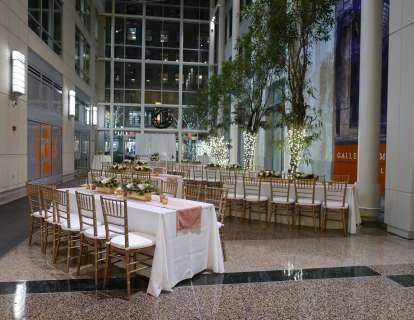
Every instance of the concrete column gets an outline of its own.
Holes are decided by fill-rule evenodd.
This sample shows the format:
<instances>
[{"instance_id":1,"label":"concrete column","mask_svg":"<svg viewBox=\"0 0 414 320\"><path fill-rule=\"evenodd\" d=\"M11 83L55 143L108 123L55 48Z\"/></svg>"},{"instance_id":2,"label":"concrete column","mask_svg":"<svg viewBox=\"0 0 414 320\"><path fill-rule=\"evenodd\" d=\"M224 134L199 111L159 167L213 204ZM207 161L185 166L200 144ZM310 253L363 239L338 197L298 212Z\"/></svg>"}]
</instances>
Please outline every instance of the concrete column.
<instances>
[{"instance_id":1,"label":"concrete column","mask_svg":"<svg viewBox=\"0 0 414 320\"><path fill-rule=\"evenodd\" d=\"M383 27L383 1L373 0L365 0L361 2L361 39L360 62L359 116L358 147L358 167L357 184L360 202L361 212L368 218L375 218L376 213L380 204L380 188L378 179L379 171L379 144L381 104L381 83Z\"/></svg>"},{"instance_id":2,"label":"concrete column","mask_svg":"<svg viewBox=\"0 0 414 320\"><path fill-rule=\"evenodd\" d=\"M386 165L385 212L385 221L388 231L408 239L414 239L414 127L412 123L414 116L414 110L413 106L414 96L413 84L414 80L414 66L412 62L414 54L414 26L412 22L414 18L414 6L408 4L413 2L408 1L390 1L389 57L387 119L387 142Z\"/></svg>"},{"instance_id":3,"label":"concrete column","mask_svg":"<svg viewBox=\"0 0 414 320\"><path fill-rule=\"evenodd\" d=\"M232 57L234 58L237 54L237 46L240 33L240 0L233 0L232 15ZM237 125L231 125L230 130L230 138L232 147L230 151L230 163L238 163L239 135L239 129ZM232 104L231 108L231 112L234 113L234 105Z\"/></svg>"},{"instance_id":4,"label":"concrete column","mask_svg":"<svg viewBox=\"0 0 414 320\"><path fill-rule=\"evenodd\" d=\"M225 29L225 2L224 0L220 0L219 5L218 28L218 53L217 58L218 74L222 74L222 66L224 59L225 38L226 34Z\"/></svg>"}]
</instances>

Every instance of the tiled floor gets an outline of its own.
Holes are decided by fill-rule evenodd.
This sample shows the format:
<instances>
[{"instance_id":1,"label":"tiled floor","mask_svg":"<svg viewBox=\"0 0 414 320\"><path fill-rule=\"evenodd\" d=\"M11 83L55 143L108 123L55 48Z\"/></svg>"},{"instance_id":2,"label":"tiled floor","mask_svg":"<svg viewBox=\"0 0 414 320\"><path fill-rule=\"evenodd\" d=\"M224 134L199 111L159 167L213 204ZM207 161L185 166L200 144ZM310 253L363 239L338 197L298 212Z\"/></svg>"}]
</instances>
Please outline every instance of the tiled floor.
<instances>
[{"instance_id":1,"label":"tiled floor","mask_svg":"<svg viewBox=\"0 0 414 320\"><path fill-rule=\"evenodd\" d=\"M85 268L78 280L73 271L66 275L62 264L54 265L41 253L37 244L32 247L26 245L27 227L20 226L19 233L8 248L2 241L0 251L0 319L204 319L414 319L414 242L403 240L375 227L360 227L358 234L344 238L339 231L331 231L322 235L314 233L311 228L291 229L285 226L258 222L251 223L231 217L225 224L225 244L228 258L225 263L226 275L200 275L177 286L172 293L162 293L158 299L145 294L146 279L140 277L135 284L135 293L131 302L127 302L123 278L113 280L110 290L94 292L91 269ZM24 221L24 204L17 202L8 207L7 215L17 209L15 216ZM3 224L0 233L5 238L9 231ZM122 272L118 272L115 277L122 277ZM0 215L6 214L1 206Z\"/></svg>"}]
</instances>

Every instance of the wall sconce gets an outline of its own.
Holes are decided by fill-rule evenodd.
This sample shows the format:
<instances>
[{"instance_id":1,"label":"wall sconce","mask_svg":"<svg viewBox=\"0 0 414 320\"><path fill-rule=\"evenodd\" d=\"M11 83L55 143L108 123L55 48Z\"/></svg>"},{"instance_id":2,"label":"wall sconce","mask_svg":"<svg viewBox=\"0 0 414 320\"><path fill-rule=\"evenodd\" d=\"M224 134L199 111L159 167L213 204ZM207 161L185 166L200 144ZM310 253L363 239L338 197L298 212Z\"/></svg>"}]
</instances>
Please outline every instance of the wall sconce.
<instances>
[{"instance_id":1,"label":"wall sconce","mask_svg":"<svg viewBox=\"0 0 414 320\"><path fill-rule=\"evenodd\" d=\"M12 50L11 61L12 59L11 74L11 93L14 100L17 100L18 97L25 94L25 57L22 53L16 50Z\"/></svg>"},{"instance_id":2,"label":"wall sconce","mask_svg":"<svg viewBox=\"0 0 414 320\"><path fill-rule=\"evenodd\" d=\"M69 90L69 117L75 117L76 113L75 102L76 104L76 92L73 90Z\"/></svg>"},{"instance_id":3,"label":"wall sconce","mask_svg":"<svg viewBox=\"0 0 414 320\"><path fill-rule=\"evenodd\" d=\"M97 126L98 114L98 110L97 106L93 106L92 109L92 126Z\"/></svg>"}]
</instances>

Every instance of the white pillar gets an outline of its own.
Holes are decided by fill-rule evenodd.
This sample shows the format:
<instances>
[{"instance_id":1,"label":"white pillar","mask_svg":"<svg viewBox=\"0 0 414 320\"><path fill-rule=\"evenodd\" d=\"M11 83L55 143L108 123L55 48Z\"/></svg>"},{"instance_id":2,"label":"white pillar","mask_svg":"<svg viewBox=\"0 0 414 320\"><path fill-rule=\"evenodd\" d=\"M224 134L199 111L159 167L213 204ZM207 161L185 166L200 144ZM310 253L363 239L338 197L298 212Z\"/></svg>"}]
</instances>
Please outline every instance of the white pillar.
<instances>
[{"instance_id":1,"label":"white pillar","mask_svg":"<svg viewBox=\"0 0 414 320\"><path fill-rule=\"evenodd\" d=\"M240 0L233 0L232 15L232 57L235 57L237 54L237 46L240 33ZM239 129L237 125L230 125L230 138L232 147L230 151L230 163L234 163L238 162L238 155ZM232 114L234 111L234 107L233 102L231 108Z\"/></svg>"},{"instance_id":2,"label":"white pillar","mask_svg":"<svg viewBox=\"0 0 414 320\"><path fill-rule=\"evenodd\" d=\"M362 212L369 216L374 217L379 206L380 198L380 188L378 179L379 173L379 146L381 103L382 50L383 32L383 1L375 0L363 0L361 4L361 39L360 62L359 116L358 147L358 164L357 185Z\"/></svg>"},{"instance_id":3,"label":"white pillar","mask_svg":"<svg viewBox=\"0 0 414 320\"><path fill-rule=\"evenodd\" d=\"M218 74L222 74L222 66L224 59L225 35L226 37L225 26L225 2L224 0L220 0L219 4L218 31L218 51L217 60L218 70Z\"/></svg>"}]
</instances>

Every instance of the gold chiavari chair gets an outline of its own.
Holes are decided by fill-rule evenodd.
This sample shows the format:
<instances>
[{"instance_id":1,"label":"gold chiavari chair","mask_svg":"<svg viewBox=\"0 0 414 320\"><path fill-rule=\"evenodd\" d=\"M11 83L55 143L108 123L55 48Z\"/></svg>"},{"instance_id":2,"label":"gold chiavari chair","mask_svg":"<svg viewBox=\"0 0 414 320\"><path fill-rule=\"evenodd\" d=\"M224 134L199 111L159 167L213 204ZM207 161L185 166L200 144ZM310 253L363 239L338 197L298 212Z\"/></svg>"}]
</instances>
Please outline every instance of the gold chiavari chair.
<instances>
[{"instance_id":1,"label":"gold chiavari chair","mask_svg":"<svg viewBox=\"0 0 414 320\"><path fill-rule=\"evenodd\" d=\"M220 178L219 171L218 169L205 169L205 178L207 182L215 182L219 181Z\"/></svg>"},{"instance_id":2,"label":"gold chiavari chair","mask_svg":"<svg viewBox=\"0 0 414 320\"><path fill-rule=\"evenodd\" d=\"M199 183L188 181L184 181L184 182L183 188L184 198L188 200L199 201L200 199L200 194L202 185Z\"/></svg>"},{"instance_id":3,"label":"gold chiavari chair","mask_svg":"<svg viewBox=\"0 0 414 320\"><path fill-rule=\"evenodd\" d=\"M54 251L54 236L56 231L57 225L57 220L54 208L54 196L55 186L49 186L43 185L40 190L41 194L41 202L44 219L43 234L44 238L43 239L43 253L46 254L48 245L49 235L53 236L53 253Z\"/></svg>"},{"instance_id":4,"label":"gold chiavari chair","mask_svg":"<svg viewBox=\"0 0 414 320\"><path fill-rule=\"evenodd\" d=\"M151 171L135 171L133 174L134 178L140 180L150 181L151 179Z\"/></svg>"},{"instance_id":5,"label":"gold chiavari chair","mask_svg":"<svg viewBox=\"0 0 414 320\"><path fill-rule=\"evenodd\" d=\"M268 221L268 197L261 195L261 179L252 177L244 177L243 182L244 194L244 198L245 212L248 211L249 215L249 219L251 222L251 217L252 209L256 209L254 211L260 215L265 214L267 223Z\"/></svg>"},{"instance_id":6,"label":"gold chiavari chair","mask_svg":"<svg viewBox=\"0 0 414 320\"><path fill-rule=\"evenodd\" d=\"M126 271L127 289L129 300L131 297L131 275L139 271L152 266L147 261L154 257L145 251L155 247L155 239L151 236L146 234L134 232L130 232L128 226L127 199L120 200L101 196L101 203L104 219L107 245L106 249L104 287L105 289L108 283L112 256L123 257ZM145 258L138 260L137 254L145 256ZM140 265L144 266L138 267Z\"/></svg>"},{"instance_id":7,"label":"gold chiavari chair","mask_svg":"<svg viewBox=\"0 0 414 320\"><path fill-rule=\"evenodd\" d=\"M76 191L77 209L78 209L80 230L84 230L80 234L80 246L77 269L77 275L79 275L82 262L82 256L85 247L88 256L90 250L94 256L95 280L95 285L98 286L99 276L99 263L103 263L105 260L104 256L106 251L105 246L106 235L105 230L105 226L101 224L97 221L95 199L94 195L83 193Z\"/></svg>"},{"instance_id":8,"label":"gold chiavari chair","mask_svg":"<svg viewBox=\"0 0 414 320\"><path fill-rule=\"evenodd\" d=\"M192 165L192 175L193 173L192 179L196 181L204 181L205 177L204 176L204 171L202 166L198 165L194 165L193 167Z\"/></svg>"},{"instance_id":9,"label":"gold chiavari chair","mask_svg":"<svg viewBox=\"0 0 414 320\"><path fill-rule=\"evenodd\" d=\"M42 185L38 184L34 184L26 181L26 190L28 202L30 218L31 220L30 225L29 246L33 245L32 244L32 237L36 226L40 234L40 246L43 250L44 217L45 218L42 208L41 193L41 189Z\"/></svg>"},{"instance_id":10,"label":"gold chiavari chair","mask_svg":"<svg viewBox=\"0 0 414 320\"><path fill-rule=\"evenodd\" d=\"M294 181L296 200L295 204L296 212L298 219L298 225L301 226L302 216L305 217L312 218L315 231L317 231L317 227L316 220L319 219L319 228L321 223L321 201L315 199L316 181L315 179L296 179Z\"/></svg>"},{"instance_id":11,"label":"gold chiavari chair","mask_svg":"<svg viewBox=\"0 0 414 320\"><path fill-rule=\"evenodd\" d=\"M54 199L53 201L55 213L57 219L58 227L55 234L54 241L56 243L55 247L54 258L54 262L56 264L59 253L61 239L66 239L67 243L66 266L66 272L69 272L70 263L72 259L77 259L77 255L72 254L74 249L80 248L79 247L80 232L79 217L77 213L72 213L71 211L69 199L69 190L54 190Z\"/></svg>"},{"instance_id":12,"label":"gold chiavari chair","mask_svg":"<svg viewBox=\"0 0 414 320\"><path fill-rule=\"evenodd\" d=\"M222 185L227 195L226 194L227 199L226 204L228 208L229 214L229 216L232 216L232 213L233 209L238 210L242 212L244 212L244 194L238 194L237 191L237 182L233 174L230 174L230 172L227 172L222 175L221 174L221 179Z\"/></svg>"},{"instance_id":13,"label":"gold chiavari chair","mask_svg":"<svg viewBox=\"0 0 414 320\"><path fill-rule=\"evenodd\" d=\"M116 178L116 173L112 170L102 170L101 173L100 177L111 178L109 177L113 177L115 176Z\"/></svg>"},{"instance_id":14,"label":"gold chiavari chair","mask_svg":"<svg viewBox=\"0 0 414 320\"><path fill-rule=\"evenodd\" d=\"M90 169L89 174L90 178L93 180L97 178L101 177L102 170Z\"/></svg>"},{"instance_id":15,"label":"gold chiavari chair","mask_svg":"<svg viewBox=\"0 0 414 320\"><path fill-rule=\"evenodd\" d=\"M327 226L327 222L330 221L341 222L343 227L344 236L347 236L347 231L349 210L349 206L346 201L347 183L345 182L338 182L334 181L328 182L324 181L324 202L322 206L323 210L323 228L326 232Z\"/></svg>"},{"instance_id":16,"label":"gold chiavari chair","mask_svg":"<svg viewBox=\"0 0 414 320\"><path fill-rule=\"evenodd\" d=\"M171 197L177 198L178 184L178 183L176 180L175 182L165 181L162 180L161 183L161 193L166 194Z\"/></svg>"},{"instance_id":17,"label":"gold chiavari chair","mask_svg":"<svg viewBox=\"0 0 414 320\"><path fill-rule=\"evenodd\" d=\"M270 213L276 217L274 219L277 223L277 216L283 216L288 218L288 224L294 226L295 222L295 200L290 193L291 179L272 179L271 183L270 181L272 199L270 203L271 207Z\"/></svg>"},{"instance_id":18,"label":"gold chiavari chair","mask_svg":"<svg viewBox=\"0 0 414 320\"><path fill-rule=\"evenodd\" d=\"M120 174L122 184L126 184L127 183L133 179L135 178L135 174L134 174L130 172L124 172Z\"/></svg>"},{"instance_id":19,"label":"gold chiavari chair","mask_svg":"<svg viewBox=\"0 0 414 320\"><path fill-rule=\"evenodd\" d=\"M350 176L348 175L333 175L332 177L332 181L335 182L345 183L348 184L350 179Z\"/></svg>"},{"instance_id":20,"label":"gold chiavari chair","mask_svg":"<svg viewBox=\"0 0 414 320\"><path fill-rule=\"evenodd\" d=\"M102 170L105 171L112 171L113 167L112 168L112 163L110 162L103 162L102 165Z\"/></svg>"},{"instance_id":21,"label":"gold chiavari chair","mask_svg":"<svg viewBox=\"0 0 414 320\"><path fill-rule=\"evenodd\" d=\"M226 260L226 252L224 242L224 219L226 204L227 196L227 192L222 188L206 187L204 191L204 202L212 204L215 206L217 217L218 222L217 223L217 228L219 229L220 239L222 247L224 260Z\"/></svg>"}]
</instances>

